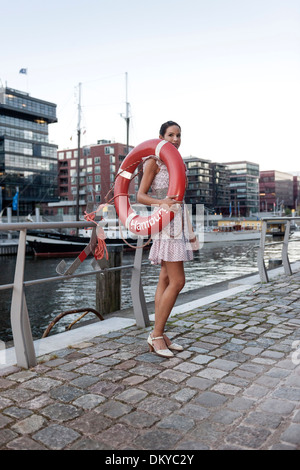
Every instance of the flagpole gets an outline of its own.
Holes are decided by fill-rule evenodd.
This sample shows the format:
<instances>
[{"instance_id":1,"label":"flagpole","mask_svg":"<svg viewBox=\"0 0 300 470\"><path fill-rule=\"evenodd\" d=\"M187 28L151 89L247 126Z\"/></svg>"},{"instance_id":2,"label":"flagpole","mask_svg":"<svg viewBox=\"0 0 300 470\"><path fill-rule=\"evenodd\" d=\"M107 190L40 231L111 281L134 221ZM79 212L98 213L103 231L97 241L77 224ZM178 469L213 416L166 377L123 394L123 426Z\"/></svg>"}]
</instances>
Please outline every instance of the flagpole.
<instances>
[{"instance_id":1,"label":"flagpole","mask_svg":"<svg viewBox=\"0 0 300 470\"><path fill-rule=\"evenodd\" d=\"M77 188L76 209L76 221L79 221L79 190L80 170L80 148L81 128L81 84L80 82L78 86L79 90L78 109L78 123L77 130L78 144L77 149L78 147L77 164ZM77 230L77 235L78 233L78 228Z\"/></svg>"}]
</instances>

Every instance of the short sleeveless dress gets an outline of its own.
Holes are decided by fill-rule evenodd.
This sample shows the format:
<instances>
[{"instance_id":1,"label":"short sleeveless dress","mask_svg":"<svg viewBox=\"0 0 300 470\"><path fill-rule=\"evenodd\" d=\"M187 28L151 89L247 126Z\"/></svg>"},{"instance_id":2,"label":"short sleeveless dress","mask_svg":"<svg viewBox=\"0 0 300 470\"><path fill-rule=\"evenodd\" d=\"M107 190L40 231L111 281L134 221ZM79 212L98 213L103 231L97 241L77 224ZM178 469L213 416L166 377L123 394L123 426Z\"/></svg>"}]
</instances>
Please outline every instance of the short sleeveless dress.
<instances>
[{"instance_id":1,"label":"short sleeveless dress","mask_svg":"<svg viewBox=\"0 0 300 470\"><path fill-rule=\"evenodd\" d=\"M178 261L189 261L193 260L193 250L189 238L188 222L187 219L189 217L186 205L184 203L176 205L176 211L173 219L162 231L152 236L153 240L149 255L150 264L161 264L162 261L169 261L173 262ZM155 156L151 156L143 159L143 164L150 158L154 158L160 170L156 175L151 186L152 192L152 196L161 199L165 198L167 195L169 183L169 174L165 164Z\"/></svg>"}]
</instances>

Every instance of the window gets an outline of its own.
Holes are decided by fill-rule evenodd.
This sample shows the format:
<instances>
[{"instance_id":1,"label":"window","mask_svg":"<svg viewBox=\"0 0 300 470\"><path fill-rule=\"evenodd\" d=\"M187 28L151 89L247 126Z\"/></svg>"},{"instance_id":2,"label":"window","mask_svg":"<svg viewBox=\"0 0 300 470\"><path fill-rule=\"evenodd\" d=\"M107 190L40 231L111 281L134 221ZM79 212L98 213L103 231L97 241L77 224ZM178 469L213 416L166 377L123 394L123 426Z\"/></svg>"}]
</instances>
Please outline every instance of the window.
<instances>
[{"instance_id":1,"label":"window","mask_svg":"<svg viewBox=\"0 0 300 470\"><path fill-rule=\"evenodd\" d=\"M109 155L114 154L114 148L110 146L106 146L104 149L104 151L105 155Z\"/></svg>"}]
</instances>

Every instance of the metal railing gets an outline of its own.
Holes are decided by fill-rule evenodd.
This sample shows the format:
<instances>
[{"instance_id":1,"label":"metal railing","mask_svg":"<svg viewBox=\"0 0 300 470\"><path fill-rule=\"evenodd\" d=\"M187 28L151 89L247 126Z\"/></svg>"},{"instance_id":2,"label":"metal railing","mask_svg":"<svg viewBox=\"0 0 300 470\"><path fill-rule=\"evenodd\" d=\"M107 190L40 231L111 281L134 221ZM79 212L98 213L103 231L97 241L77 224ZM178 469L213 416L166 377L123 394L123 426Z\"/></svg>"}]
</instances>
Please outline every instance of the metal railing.
<instances>
[{"instance_id":1,"label":"metal railing","mask_svg":"<svg viewBox=\"0 0 300 470\"><path fill-rule=\"evenodd\" d=\"M266 246L282 245L281 255L281 259L285 274L288 275L292 275L292 271L288 253L288 249L291 233L291 225L297 221L300 221L300 217L271 217L267 218L262 218L262 225L260 241L258 248L257 261L260 278L262 282L269 282L268 270L267 270L265 262L265 250ZM279 242L271 242L266 243L266 237L268 230L268 224L274 224L274 222L284 224L284 231L283 240Z\"/></svg>"},{"instance_id":2,"label":"metal railing","mask_svg":"<svg viewBox=\"0 0 300 470\"><path fill-rule=\"evenodd\" d=\"M19 231L19 238L14 279L13 283L0 286L0 290L12 289L11 314L11 325L16 357L18 366L22 367L27 369L36 365L37 363L27 306L25 292L26 287L39 284L71 279L75 277L94 275L101 272L113 271L132 268L131 289L132 303L137 326L144 327L149 325L149 318L145 300L144 293L141 281L142 255L142 249L137 249L135 254L134 263L130 265L114 267L104 267L102 270L99 264L93 263L93 270L82 273L75 273L28 281L24 281L26 245L26 239L27 229L32 230L45 230L75 228L93 228L95 231L95 223L84 221L80 222L23 223L4 224L0 224L0 232ZM138 237L137 244L138 248L142 247L143 239Z\"/></svg>"},{"instance_id":3,"label":"metal railing","mask_svg":"<svg viewBox=\"0 0 300 470\"><path fill-rule=\"evenodd\" d=\"M26 236L27 230L38 229L44 230L74 228L84 228L89 227L95 229L95 223L83 221L79 222L72 222L26 223L0 224L0 231L4 232L15 231L19 232L19 240L14 279L13 283L0 286L0 290L9 289L13 290L11 305L11 324L17 363L20 367L27 368L35 366L37 362L34 347L26 301L25 291L25 287L39 284L71 279L77 277L94 275L101 272L113 271L132 268L131 287L132 304L137 326L142 328L149 325L149 318L143 289L141 279L143 238L138 237L136 250L133 264L129 265L114 267L106 267L102 268L98 265L93 264L93 270L82 273L61 273L61 275L48 278L24 281L25 260L26 248ZM274 245L282 243L282 261L285 273L290 276L292 273L288 255L288 247L291 230L291 222L300 220L300 217L290 218L276 217L262 219L262 231L258 250L257 261L261 282L269 282L269 278L264 259L266 246ZM267 225L275 220L282 222L285 226L284 237L283 242L266 243Z\"/></svg>"}]
</instances>

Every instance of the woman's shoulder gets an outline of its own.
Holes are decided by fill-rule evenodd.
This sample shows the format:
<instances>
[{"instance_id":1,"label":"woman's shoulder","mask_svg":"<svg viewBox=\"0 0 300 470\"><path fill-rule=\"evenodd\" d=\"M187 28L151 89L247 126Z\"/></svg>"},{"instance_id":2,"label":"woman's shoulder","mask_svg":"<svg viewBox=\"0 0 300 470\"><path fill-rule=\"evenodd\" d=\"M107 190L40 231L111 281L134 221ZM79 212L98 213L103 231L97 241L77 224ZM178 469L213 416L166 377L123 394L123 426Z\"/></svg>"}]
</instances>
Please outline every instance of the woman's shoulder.
<instances>
[{"instance_id":1,"label":"woman's shoulder","mask_svg":"<svg viewBox=\"0 0 300 470\"><path fill-rule=\"evenodd\" d=\"M152 156L148 156L143 158L143 168L145 171L146 167L148 170L157 171L160 167L160 163L159 159L155 156L154 155Z\"/></svg>"}]
</instances>

